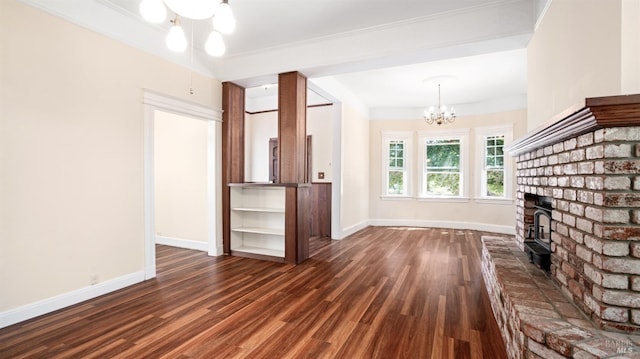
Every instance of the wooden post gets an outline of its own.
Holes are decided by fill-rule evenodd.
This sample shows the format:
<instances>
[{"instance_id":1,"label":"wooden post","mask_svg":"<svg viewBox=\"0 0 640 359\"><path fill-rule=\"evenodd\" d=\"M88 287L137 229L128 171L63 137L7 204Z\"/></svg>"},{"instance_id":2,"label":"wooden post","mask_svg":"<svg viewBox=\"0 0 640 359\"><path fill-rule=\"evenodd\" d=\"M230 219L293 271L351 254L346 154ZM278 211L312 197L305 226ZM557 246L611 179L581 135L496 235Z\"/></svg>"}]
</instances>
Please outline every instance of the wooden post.
<instances>
[{"instance_id":1,"label":"wooden post","mask_svg":"<svg viewBox=\"0 0 640 359\"><path fill-rule=\"evenodd\" d=\"M298 72L291 72L279 74L278 86L279 90L278 102L279 174L278 179L279 183L290 183L303 184L308 180L306 176L307 168L307 146L306 123L307 99L307 78ZM285 263L299 263L307 259L309 254L309 200L310 186L298 186L294 188L288 188L286 221L287 233Z\"/></svg>"},{"instance_id":2,"label":"wooden post","mask_svg":"<svg viewBox=\"0 0 640 359\"><path fill-rule=\"evenodd\" d=\"M279 183L305 183L306 159L306 128L307 78L298 72L290 72L288 73L279 74L278 87L279 92L278 101L278 125L279 147Z\"/></svg>"},{"instance_id":3,"label":"wooden post","mask_svg":"<svg viewBox=\"0 0 640 359\"><path fill-rule=\"evenodd\" d=\"M223 121L222 126L222 202L223 224L223 250L224 254L230 254L230 192L229 183L239 183L244 182L244 138L245 104L245 89L237 85L230 82L224 82L222 85L222 104L223 112L222 117Z\"/></svg>"}]
</instances>

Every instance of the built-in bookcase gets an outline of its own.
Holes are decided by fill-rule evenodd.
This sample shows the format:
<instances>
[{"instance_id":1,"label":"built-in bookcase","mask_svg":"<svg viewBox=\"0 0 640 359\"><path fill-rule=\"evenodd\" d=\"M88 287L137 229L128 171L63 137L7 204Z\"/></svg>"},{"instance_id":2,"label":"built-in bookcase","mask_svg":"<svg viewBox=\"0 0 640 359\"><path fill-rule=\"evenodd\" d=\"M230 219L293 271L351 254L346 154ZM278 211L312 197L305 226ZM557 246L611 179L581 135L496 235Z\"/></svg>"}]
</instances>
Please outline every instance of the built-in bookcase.
<instances>
[{"instance_id":1,"label":"built-in bookcase","mask_svg":"<svg viewBox=\"0 0 640 359\"><path fill-rule=\"evenodd\" d=\"M240 252L277 257L284 260L285 254L285 187L266 186L264 187L231 187L231 250L233 255Z\"/></svg>"},{"instance_id":2,"label":"built-in bookcase","mask_svg":"<svg viewBox=\"0 0 640 359\"><path fill-rule=\"evenodd\" d=\"M308 203L310 188L309 184L270 184L248 183L234 183L229 185L230 189L230 229L229 254L239 256L290 263L299 263L308 257L309 218Z\"/></svg>"}]
</instances>

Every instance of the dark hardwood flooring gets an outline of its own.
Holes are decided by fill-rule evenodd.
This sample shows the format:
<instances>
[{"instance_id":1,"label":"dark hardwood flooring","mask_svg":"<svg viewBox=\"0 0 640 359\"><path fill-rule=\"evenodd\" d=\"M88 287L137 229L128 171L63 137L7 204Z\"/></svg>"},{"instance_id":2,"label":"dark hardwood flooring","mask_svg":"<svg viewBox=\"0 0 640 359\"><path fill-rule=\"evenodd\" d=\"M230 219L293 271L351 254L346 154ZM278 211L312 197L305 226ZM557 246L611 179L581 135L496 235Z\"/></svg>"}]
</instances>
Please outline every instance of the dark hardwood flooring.
<instances>
[{"instance_id":1,"label":"dark hardwood flooring","mask_svg":"<svg viewBox=\"0 0 640 359\"><path fill-rule=\"evenodd\" d=\"M311 258L298 266L234 257L207 257L206 253L163 246L157 248L157 278L71 307L0 330L0 358L492 358L506 358L505 349L490 307L480 270L481 232L456 230L371 227L341 241L315 238L310 242Z\"/></svg>"}]
</instances>

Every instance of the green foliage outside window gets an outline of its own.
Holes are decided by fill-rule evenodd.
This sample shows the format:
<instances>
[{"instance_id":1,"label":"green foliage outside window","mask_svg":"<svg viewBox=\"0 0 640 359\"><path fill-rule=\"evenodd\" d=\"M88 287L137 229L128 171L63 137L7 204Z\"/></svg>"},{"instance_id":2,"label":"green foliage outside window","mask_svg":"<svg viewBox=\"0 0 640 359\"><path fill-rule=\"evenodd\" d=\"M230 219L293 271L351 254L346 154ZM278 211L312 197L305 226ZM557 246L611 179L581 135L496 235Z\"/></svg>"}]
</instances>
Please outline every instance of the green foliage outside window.
<instances>
[{"instance_id":1,"label":"green foliage outside window","mask_svg":"<svg viewBox=\"0 0 640 359\"><path fill-rule=\"evenodd\" d=\"M504 171L500 170L487 170L487 196L504 197Z\"/></svg>"},{"instance_id":2,"label":"green foliage outside window","mask_svg":"<svg viewBox=\"0 0 640 359\"><path fill-rule=\"evenodd\" d=\"M404 175L402 171L388 171L388 194L400 195L404 193Z\"/></svg>"},{"instance_id":3,"label":"green foliage outside window","mask_svg":"<svg viewBox=\"0 0 640 359\"><path fill-rule=\"evenodd\" d=\"M460 190L459 186L460 182L460 173L428 173L426 181L427 189L427 194L431 195L448 196L456 196L460 195Z\"/></svg>"},{"instance_id":4,"label":"green foliage outside window","mask_svg":"<svg viewBox=\"0 0 640 359\"><path fill-rule=\"evenodd\" d=\"M425 149L426 153L426 167L425 186L427 195L450 196L460 196L460 139L451 139L449 140L427 140Z\"/></svg>"}]
</instances>

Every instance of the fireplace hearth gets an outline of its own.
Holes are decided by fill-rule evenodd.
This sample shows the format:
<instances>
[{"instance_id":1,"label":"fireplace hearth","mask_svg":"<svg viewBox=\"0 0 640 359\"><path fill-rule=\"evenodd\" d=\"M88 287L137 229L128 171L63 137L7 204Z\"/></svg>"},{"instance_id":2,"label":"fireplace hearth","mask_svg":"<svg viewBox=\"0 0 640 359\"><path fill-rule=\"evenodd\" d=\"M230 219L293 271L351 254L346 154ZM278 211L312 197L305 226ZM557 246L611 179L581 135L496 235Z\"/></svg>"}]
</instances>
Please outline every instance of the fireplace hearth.
<instances>
[{"instance_id":1,"label":"fireplace hearth","mask_svg":"<svg viewBox=\"0 0 640 359\"><path fill-rule=\"evenodd\" d=\"M583 107L575 107L546 127L538 130L515 142L507 150L517 159L516 243L536 265L549 271L549 276L567 297L600 329L640 334L640 94L586 99Z\"/></svg>"},{"instance_id":2,"label":"fireplace hearth","mask_svg":"<svg viewBox=\"0 0 640 359\"><path fill-rule=\"evenodd\" d=\"M483 275L503 338L512 350L509 357L568 357L609 358L617 354L640 353L640 94L586 99L584 105L571 108L544 126L510 145L507 150L517 161L516 220L515 241L483 240ZM586 323L574 315L574 310L586 319ZM564 297L570 305L562 302Z\"/></svg>"}]
</instances>

